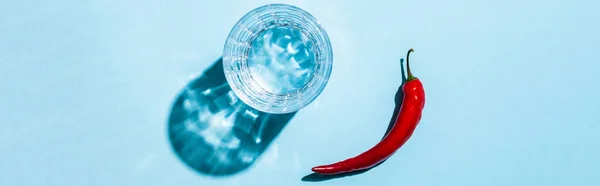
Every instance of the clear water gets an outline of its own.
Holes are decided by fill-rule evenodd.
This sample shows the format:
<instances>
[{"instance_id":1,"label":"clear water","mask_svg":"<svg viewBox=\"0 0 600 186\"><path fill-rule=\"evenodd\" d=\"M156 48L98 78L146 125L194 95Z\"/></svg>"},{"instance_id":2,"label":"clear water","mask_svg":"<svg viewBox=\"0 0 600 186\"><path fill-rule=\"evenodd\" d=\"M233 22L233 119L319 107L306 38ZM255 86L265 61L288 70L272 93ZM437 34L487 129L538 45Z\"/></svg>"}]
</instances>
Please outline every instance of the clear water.
<instances>
[{"instance_id":1,"label":"clear water","mask_svg":"<svg viewBox=\"0 0 600 186\"><path fill-rule=\"evenodd\" d=\"M279 94L285 94L297 91L305 85L311 77L315 64L315 58L312 51L313 45L311 41L302 33L297 29L290 27L274 27L261 32L258 36L252 43L248 58L249 58L248 65L253 79L263 88L269 92Z\"/></svg>"}]
</instances>

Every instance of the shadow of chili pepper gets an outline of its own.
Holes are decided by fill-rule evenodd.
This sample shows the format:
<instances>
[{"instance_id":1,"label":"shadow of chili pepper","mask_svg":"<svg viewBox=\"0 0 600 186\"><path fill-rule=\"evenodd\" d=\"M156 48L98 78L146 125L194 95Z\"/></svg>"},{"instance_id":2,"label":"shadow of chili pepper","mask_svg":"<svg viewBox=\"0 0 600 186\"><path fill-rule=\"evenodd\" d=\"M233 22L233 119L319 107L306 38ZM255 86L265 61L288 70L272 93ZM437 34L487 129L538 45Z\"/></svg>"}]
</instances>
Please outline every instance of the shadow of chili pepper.
<instances>
[{"instance_id":1,"label":"shadow of chili pepper","mask_svg":"<svg viewBox=\"0 0 600 186\"><path fill-rule=\"evenodd\" d=\"M362 174L382 164L388 160L384 160L371 168L353 172L345 173L334 175L323 175L316 173L312 173L303 177L301 180L307 182L317 182L340 178L344 177L357 175ZM404 95L402 88L406 79L405 73L402 73L402 83L399 87L394 97L395 107L390 120L387 128L382 139L388 134L393 127L398 115L398 113L401 107ZM401 72L404 72L404 67L403 63L405 61L401 58Z\"/></svg>"},{"instance_id":2,"label":"shadow of chili pepper","mask_svg":"<svg viewBox=\"0 0 600 186\"><path fill-rule=\"evenodd\" d=\"M169 140L173 151L184 164L198 173L218 177L233 175L250 167L294 116L296 112L287 114L270 114L258 111L245 104L234 94L226 80L223 69L222 59L218 59L211 67L198 77L190 81L176 98L172 106L167 125Z\"/></svg>"}]
</instances>

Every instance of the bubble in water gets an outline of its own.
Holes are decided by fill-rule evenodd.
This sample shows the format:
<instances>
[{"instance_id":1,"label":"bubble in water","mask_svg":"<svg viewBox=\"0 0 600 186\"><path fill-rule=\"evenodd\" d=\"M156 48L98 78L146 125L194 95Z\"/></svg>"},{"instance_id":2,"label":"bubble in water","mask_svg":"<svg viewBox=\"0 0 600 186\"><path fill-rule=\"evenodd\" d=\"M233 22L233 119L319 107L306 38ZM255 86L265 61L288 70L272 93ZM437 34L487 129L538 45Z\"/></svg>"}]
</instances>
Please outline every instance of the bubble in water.
<instances>
[{"instance_id":1,"label":"bubble in water","mask_svg":"<svg viewBox=\"0 0 600 186\"><path fill-rule=\"evenodd\" d=\"M256 39L252 43L248 58L249 58L248 65L254 80L263 88L269 92L280 94L285 94L296 91L304 86L309 80L313 72L315 65L315 59L312 50L312 42L303 34L298 30L291 27L280 27L282 26L268 29L260 33Z\"/></svg>"}]
</instances>

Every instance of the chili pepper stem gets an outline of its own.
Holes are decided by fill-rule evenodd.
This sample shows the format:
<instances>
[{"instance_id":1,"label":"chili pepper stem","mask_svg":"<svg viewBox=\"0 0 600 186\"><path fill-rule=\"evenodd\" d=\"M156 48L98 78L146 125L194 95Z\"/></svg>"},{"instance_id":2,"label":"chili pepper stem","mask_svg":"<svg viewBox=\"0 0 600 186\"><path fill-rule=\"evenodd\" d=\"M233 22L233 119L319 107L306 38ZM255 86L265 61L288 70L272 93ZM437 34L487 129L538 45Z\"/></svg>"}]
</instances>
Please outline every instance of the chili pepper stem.
<instances>
[{"instance_id":1,"label":"chili pepper stem","mask_svg":"<svg viewBox=\"0 0 600 186\"><path fill-rule=\"evenodd\" d=\"M412 75L409 63L409 57L411 52L414 52L414 50L412 47L407 53L406 60L407 72L408 76L407 81L409 81L417 79L416 77Z\"/></svg>"}]
</instances>

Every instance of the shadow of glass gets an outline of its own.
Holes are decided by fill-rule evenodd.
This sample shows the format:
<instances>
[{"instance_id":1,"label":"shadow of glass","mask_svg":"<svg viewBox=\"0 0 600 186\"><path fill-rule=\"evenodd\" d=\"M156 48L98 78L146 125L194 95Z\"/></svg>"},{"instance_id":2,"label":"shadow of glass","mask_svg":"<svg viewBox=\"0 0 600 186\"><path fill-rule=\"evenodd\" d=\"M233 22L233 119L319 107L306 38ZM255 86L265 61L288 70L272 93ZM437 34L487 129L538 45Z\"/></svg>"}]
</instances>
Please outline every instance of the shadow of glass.
<instances>
[{"instance_id":1,"label":"shadow of glass","mask_svg":"<svg viewBox=\"0 0 600 186\"><path fill-rule=\"evenodd\" d=\"M200 76L192 80L188 84L177 97L172 107L168 121L168 135L172 148L182 162L192 169L199 173L212 176L229 176L240 172L250 167L296 113L282 114L270 114L258 111L245 104L234 94L226 80L223 69L222 59L218 59L213 65Z\"/></svg>"},{"instance_id":2,"label":"shadow of glass","mask_svg":"<svg viewBox=\"0 0 600 186\"><path fill-rule=\"evenodd\" d=\"M385 160L368 169L346 173L339 174L335 175L323 175L316 173L312 173L303 177L301 180L307 182L316 182L325 181L329 180L334 179L362 174L384 163L387 160ZM394 97L394 101L395 107L390 120L387 128L382 139L388 134L393 127L396 120L403 101L404 93L402 89L403 84L406 80L406 77L404 73L402 73L402 83L399 87ZM404 72L404 66L403 64L404 60L402 59L400 60L401 68L401 72Z\"/></svg>"}]
</instances>

